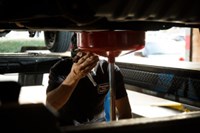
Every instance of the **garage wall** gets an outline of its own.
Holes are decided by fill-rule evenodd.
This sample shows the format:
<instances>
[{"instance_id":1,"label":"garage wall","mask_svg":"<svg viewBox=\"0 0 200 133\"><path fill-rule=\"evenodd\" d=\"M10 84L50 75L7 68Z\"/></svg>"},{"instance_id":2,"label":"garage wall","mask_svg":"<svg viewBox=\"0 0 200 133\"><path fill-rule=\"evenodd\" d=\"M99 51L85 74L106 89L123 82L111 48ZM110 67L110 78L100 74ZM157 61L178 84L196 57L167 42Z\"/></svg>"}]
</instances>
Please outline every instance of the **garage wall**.
<instances>
[{"instance_id":1,"label":"garage wall","mask_svg":"<svg viewBox=\"0 0 200 133\"><path fill-rule=\"evenodd\" d=\"M192 37L192 62L200 62L200 33L198 28L194 28L192 31L193 36Z\"/></svg>"}]
</instances>

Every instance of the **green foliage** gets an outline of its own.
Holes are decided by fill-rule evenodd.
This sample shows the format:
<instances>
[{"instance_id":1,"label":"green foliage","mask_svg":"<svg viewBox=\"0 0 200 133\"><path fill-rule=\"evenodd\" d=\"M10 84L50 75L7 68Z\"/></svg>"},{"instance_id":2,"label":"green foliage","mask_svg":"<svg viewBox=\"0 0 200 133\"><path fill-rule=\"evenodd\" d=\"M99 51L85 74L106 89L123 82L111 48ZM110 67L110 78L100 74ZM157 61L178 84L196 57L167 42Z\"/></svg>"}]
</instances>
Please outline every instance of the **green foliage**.
<instances>
[{"instance_id":1,"label":"green foliage","mask_svg":"<svg viewBox=\"0 0 200 133\"><path fill-rule=\"evenodd\" d=\"M45 46L44 40L42 39L9 39L11 40L5 39L7 40L2 39L2 41L0 38L0 53L17 53L21 51L21 47L24 46Z\"/></svg>"}]
</instances>

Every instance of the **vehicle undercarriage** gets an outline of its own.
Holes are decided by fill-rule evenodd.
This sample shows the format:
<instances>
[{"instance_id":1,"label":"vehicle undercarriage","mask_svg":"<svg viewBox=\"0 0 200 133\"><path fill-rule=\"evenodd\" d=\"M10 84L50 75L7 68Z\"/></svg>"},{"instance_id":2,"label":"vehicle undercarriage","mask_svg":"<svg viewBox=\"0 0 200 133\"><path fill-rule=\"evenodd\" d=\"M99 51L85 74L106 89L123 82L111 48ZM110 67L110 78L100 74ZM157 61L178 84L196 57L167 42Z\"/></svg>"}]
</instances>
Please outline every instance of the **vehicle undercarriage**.
<instances>
[{"instance_id":1,"label":"vehicle undercarriage","mask_svg":"<svg viewBox=\"0 0 200 133\"><path fill-rule=\"evenodd\" d=\"M0 0L0 5L0 27L1 31L9 30L42 31L63 31L78 32L87 31L91 32L106 31L128 30L143 31L164 30L175 26L180 27L200 28L200 22L199 1L165 0L59 0L55 1L41 0L23 2L25 1ZM8 104L1 103L0 112L0 117L2 122L1 126L1 130L5 132L43 132L59 132L63 133L76 132L100 132L104 131L113 132L131 132L136 131L145 132L152 131L156 132L177 130L175 131L184 131L199 130L197 125L200 121L200 114L199 109L200 105L199 80L199 70L187 67L179 68L151 65L132 63L125 63L115 62L122 69L125 79L125 83L131 87L135 86L145 93L183 103L195 110L188 113L184 113L176 116L159 118L139 118L116 121L112 121L108 123L100 123L88 125L83 125L78 127L64 126L60 126L56 113L53 109L42 104L35 104L19 105L18 103L12 104ZM20 54L15 55L0 54L0 74L8 73L41 74L48 72L50 67L57 61L63 58L70 58L67 56L46 54ZM174 75L173 86L180 85L184 87L172 89L170 87L162 89L156 89L154 82L158 83L160 73L164 75L165 79L170 74ZM11 84L6 82L6 84L0 83L0 89L5 88ZM141 75L142 80L137 79L133 74ZM188 87L191 81L195 87ZM19 87L16 83L11 88ZM194 65L192 62L188 65ZM5 96L4 92L0 93ZM180 84L176 84L178 80Z\"/></svg>"}]
</instances>

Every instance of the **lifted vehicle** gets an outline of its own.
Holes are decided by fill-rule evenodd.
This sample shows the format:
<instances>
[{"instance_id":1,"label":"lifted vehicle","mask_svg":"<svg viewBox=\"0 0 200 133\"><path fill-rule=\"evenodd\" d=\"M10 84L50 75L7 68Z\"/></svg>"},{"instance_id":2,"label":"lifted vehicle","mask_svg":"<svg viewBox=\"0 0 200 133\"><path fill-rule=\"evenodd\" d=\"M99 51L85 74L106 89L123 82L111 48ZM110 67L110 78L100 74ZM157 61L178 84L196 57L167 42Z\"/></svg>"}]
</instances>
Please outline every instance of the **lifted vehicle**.
<instances>
[{"instance_id":1,"label":"lifted vehicle","mask_svg":"<svg viewBox=\"0 0 200 133\"><path fill-rule=\"evenodd\" d=\"M136 30L149 31L167 29L175 26L178 27L183 27L200 28L200 22L199 1L197 0L190 1L174 0L173 1L169 0L56 0L52 1L46 0L22 1L4 0L0 0L0 27L3 36L5 34L10 30L41 31L45 31L46 45L52 51L61 51L69 48L69 39L71 35L71 32L75 32L90 31L88 32L127 30ZM186 113L171 117L152 119L145 118L137 119L130 119L119 121L113 121L109 123L102 123L87 125L82 125L78 127L63 126L59 125L59 120L56 113L51 107L38 104L24 105L20 105L17 103L14 105L1 103L0 111L1 125L1 131L8 132L51 132L55 133L86 132L100 132L104 131L109 132L149 132L147 131L159 132L163 131L170 132L171 130L184 131L198 130L198 125L200 121L200 111ZM37 54L22 56L24 55L10 56L6 55L0 57L0 67L1 73L18 72L31 72L35 73L47 71L52 64L59 60L61 56L57 57L53 57L47 56L39 58ZM149 90L160 94L165 98L161 90L153 88L154 84L147 84L152 82L148 78L142 81L135 80L132 75L136 69L136 73L144 74L143 70L149 74L149 73L156 77L154 81L158 81L158 76L155 76L154 72L160 76L158 72L163 72L167 75L172 73L179 77L183 77L187 79L194 78L194 81L199 80L198 72L199 70L176 69L172 68L168 71L169 68L164 69L156 66L150 67L123 63L118 65L125 71L123 72L130 74L126 76L126 83L130 85L138 85L142 88L145 82ZM185 89L185 85L189 84L183 84L183 89L179 90L170 90L170 94L175 101L181 97L183 102L199 107L199 89L194 89L195 96L186 94L192 90ZM18 83L14 84L8 82L0 84L0 88L20 89ZM4 91L1 95L8 96L9 97L12 91ZM5 100L3 96L0 98ZM13 10L7 10L8 8Z\"/></svg>"},{"instance_id":2,"label":"lifted vehicle","mask_svg":"<svg viewBox=\"0 0 200 133\"><path fill-rule=\"evenodd\" d=\"M66 30L70 31L77 30L81 31L86 30L98 31L101 30L150 30L165 29L173 26L182 27L200 27L199 9L198 4L199 4L198 0L188 1L175 0L171 1L167 0L158 0L160 1L152 0L100 0L57 0L53 1L41 0L35 0L34 2L26 3L22 1L5 0L1 0L0 11L5 13L0 15L0 28L5 30L14 29L19 29L36 30L40 29L54 31L62 30ZM9 7L9 8L13 10L5 10Z\"/></svg>"}]
</instances>

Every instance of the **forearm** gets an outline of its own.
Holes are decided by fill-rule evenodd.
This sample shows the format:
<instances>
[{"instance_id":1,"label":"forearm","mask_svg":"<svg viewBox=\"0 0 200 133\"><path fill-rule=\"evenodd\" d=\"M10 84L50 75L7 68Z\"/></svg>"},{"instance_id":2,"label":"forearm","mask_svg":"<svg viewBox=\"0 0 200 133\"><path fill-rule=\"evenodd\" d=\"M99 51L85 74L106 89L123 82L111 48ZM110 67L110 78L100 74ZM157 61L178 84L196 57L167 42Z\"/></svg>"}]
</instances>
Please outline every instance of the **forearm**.
<instances>
[{"instance_id":1,"label":"forearm","mask_svg":"<svg viewBox=\"0 0 200 133\"><path fill-rule=\"evenodd\" d=\"M75 77L73 74L69 74L59 87L50 92L48 92L46 100L46 104L49 105L50 105L57 110L59 110L69 99L74 90L74 89L79 81L80 79Z\"/></svg>"},{"instance_id":2,"label":"forearm","mask_svg":"<svg viewBox=\"0 0 200 133\"><path fill-rule=\"evenodd\" d=\"M73 64L70 72L66 78L60 86L47 94L46 103L48 106L49 104L53 107L58 110L63 107L64 104L67 103L73 92L80 79L86 76L96 65L99 60L98 56L95 55L89 52L83 55L81 55L80 54L80 59L78 60ZM79 53L81 54L81 52Z\"/></svg>"},{"instance_id":3,"label":"forearm","mask_svg":"<svg viewBox=\"0 0 200 133\"><path fill-rule=\"evenodd\" d=\"M132 109L128 108L124 110L124 113L119 113L118 115L118 119L125 119L132 118L132 115L131 110Z\"/></svg>"},{"instance_id":4,"label":"forearm","mask_svg":"<svg viewBox=\"0 0 200 133\"><path fill-rule=\"evenodd\" d=\"M128 97L124 97L116 101L116 105L118 112L118 119L124 119L131 118L132 117L132 113L131 108Z\"/></svg>"}]
</instances>

